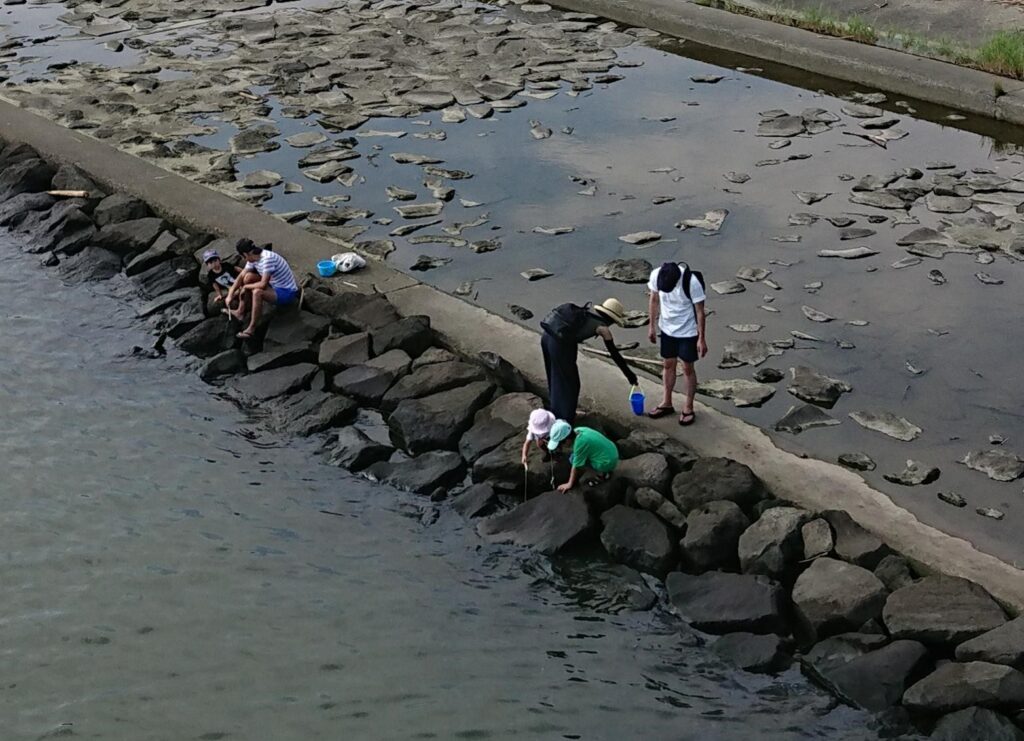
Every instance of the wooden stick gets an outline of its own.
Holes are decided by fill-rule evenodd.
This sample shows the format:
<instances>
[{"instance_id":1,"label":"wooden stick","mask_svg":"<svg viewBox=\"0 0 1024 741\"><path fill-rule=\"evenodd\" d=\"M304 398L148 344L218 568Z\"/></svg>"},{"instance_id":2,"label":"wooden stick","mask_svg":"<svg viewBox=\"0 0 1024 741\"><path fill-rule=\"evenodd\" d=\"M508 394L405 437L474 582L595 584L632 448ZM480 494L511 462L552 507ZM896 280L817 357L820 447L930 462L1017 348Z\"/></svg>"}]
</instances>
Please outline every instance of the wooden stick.
<instances>
[{"instance_id":1,"label":"wooden stick","mask_svg":"<svg viewBox=\"0 0 1024 741\"><path fill-rule=\"evenodd\" d=\"M57 197L84 198L89 197L89 191L81 190L50 190L45 192L49 195Z\"/></svg>"}]
</instances>

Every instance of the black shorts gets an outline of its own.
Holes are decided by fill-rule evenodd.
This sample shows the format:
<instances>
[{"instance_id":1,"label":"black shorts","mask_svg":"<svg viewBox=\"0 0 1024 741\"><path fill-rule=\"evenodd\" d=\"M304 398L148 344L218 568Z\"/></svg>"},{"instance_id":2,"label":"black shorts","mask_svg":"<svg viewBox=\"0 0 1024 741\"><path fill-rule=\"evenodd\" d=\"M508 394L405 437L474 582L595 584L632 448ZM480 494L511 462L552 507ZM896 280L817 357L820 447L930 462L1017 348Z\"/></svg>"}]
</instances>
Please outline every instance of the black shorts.
<instances>
[{"instance_id":1,"label":"black shorts","mask_svg":"<svg viewBox=\"0 0 1024 741\"><path fill-rule=\"evenodd\" d=\"M661 333L660 338L660 354L663 359L671 359L678 358L686 362L692 363L697 361L698 357L697 344L698 337L690 337L680 338Z\"/></svg>"}]
</instances>

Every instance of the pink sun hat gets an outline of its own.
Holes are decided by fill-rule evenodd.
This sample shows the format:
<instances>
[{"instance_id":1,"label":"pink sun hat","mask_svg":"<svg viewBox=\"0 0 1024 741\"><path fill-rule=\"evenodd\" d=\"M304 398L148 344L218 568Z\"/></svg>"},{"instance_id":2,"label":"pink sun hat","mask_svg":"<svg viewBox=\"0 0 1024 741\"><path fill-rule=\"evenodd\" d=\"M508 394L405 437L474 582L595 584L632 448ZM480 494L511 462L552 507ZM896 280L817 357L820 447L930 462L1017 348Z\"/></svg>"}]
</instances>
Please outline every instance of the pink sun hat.
<instances>
[{"instance_id":1,"label":"pink sun hat","mask_svg":"<svg viewBox=\"0 0 1024 741\"><path fill-rule=\"evenodd\" d=\"M553 413L543 409L537 409L531 412L528 423L528 432L536 438L545 437L549 435L552 426L556 419Z\"/></svg>"}]
</instances>

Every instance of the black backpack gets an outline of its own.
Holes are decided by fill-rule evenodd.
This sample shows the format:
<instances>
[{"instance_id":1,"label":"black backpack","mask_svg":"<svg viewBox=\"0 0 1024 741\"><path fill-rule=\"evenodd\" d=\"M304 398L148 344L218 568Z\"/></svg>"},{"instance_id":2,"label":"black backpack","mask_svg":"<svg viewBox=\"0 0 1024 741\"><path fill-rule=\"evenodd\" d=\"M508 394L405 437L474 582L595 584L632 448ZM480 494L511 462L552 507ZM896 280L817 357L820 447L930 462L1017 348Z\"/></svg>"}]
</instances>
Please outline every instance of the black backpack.
<instances>
[{"instance_id":1,"label":"black backpack","mask_svg":"<svg viewBox=\"0 0 1024 741\"><path fill-rule=\"evenodd\" d=\"M706 284L702 271L694 271L685 263L678 263L684 267L680 279L682 283L683 291L688 300L693 303L691 295L690 282L691 276L696 278L702 289L706 289ZM670 264L672 263L665 263L662 267Z\"/></svg>"},{"instance_id":2,"label":"black backpack","mask_svg":"<svg viewBox=\"0 0 1024 741\"><path fill-rule=\"evenodd\" d=\"M565 303L554 308L549 313L540 323L543 330L557 339L564 341L578 341L578 335L587 319L590 303L583 306L570 303Z\"/></svg>"}]
</instances>

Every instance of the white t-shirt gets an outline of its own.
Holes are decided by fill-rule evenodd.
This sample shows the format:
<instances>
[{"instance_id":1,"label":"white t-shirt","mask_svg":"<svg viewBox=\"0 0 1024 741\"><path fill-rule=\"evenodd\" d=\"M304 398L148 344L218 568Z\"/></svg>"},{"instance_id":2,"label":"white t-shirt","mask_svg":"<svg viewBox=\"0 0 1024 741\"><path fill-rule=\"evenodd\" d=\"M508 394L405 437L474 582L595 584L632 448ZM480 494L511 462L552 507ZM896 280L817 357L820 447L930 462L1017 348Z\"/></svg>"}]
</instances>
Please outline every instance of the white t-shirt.
<instances>
[{"instance_id":1,"label":"white t-shirt","mask_svg":"<svg viewBox=\"0 0 1024 741\"><path fill-rule=\"evenodd\" d=\"M275 289L279 288L290 291L298 291L298 287L291 269L286 260L277 253L267 249L262 249L260 260L256 263L247 263L247 269L257 272L261 277L270 274L269 285Z\"/></svg>"},{"instance_id":2,"label":"white t-shirt","mask_svg":"<svg viewBox=\"0 0 1024 741\"><path fill-rule=\"evenodd\" d=\"M660 301L659 329L663 333L672 337L681 338L696 337L699 333L693 304L705 302L705 293L696 277L691 274L690 281L690 294L693 302L684 294L681 277L674 289L668 293L658 291L657 282L660 266L652 271L648 285L649 291L658 292Z\"/></svg>"}]
</instances>

